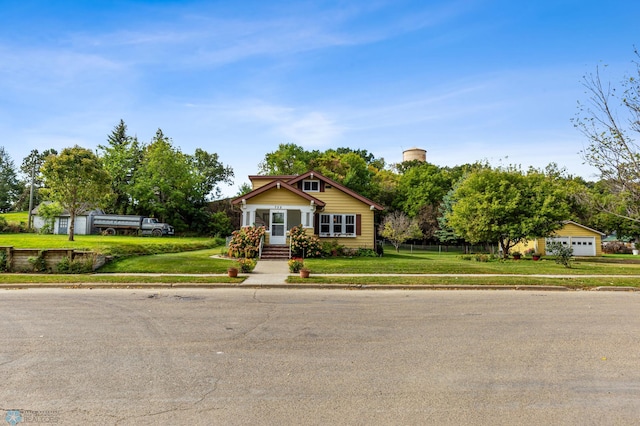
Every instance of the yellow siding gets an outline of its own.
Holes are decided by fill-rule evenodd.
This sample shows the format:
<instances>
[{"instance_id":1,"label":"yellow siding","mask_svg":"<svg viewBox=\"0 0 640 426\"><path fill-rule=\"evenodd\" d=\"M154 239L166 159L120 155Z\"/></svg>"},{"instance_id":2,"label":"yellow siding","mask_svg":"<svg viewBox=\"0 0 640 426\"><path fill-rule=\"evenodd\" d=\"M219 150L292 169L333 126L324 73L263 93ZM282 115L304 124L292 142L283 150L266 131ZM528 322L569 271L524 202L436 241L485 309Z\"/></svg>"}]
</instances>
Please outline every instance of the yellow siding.
<instances>
[{"instance_id":1,"label":"yellow siding","mask_svg":"<svg viewBox=\"0 0 640 426\"><path fill-rule=\"evenodd\" d=\"M278 205L308 205L309 201L284 188L279 189L273 188L248 200L246 204L257 204L277 206Z\"/></svg>"},{"instance_id":2,"label":"yellow siding","mask_svg":"<svg viewBox=\"0 0 640 426\"><path fill-rule=\"evenodd\" d=\"M252 181L252 189L254 190L266 185L272 182L275 179L257 179Z\"/></svg>"},{"instance_id":3,"label":"yellow siding","mask_svg":"<svg viewBox=\"0 0 640 426\"><path fill-rule=\"evenodd\" d=\"M361 235L354 238L350 237L339 238L331 237L321 237L321 241L328 241L335 240L341 245L351 248L367 248L374 249L375 234L374 223L374 212L370 210L370 206L367 205L345 193L335 188L328 188L323 192L313 193L313 196L324 201L326 205L322 213L352 213L361 215Z\"/></svg>"},{"instance_id":4,"label":"yellow siding","mask_svg":"<svg viewBox=\"0 0 640 426\"><path fill-rule=\"evenodd\" d=\"M596 256L602 256L602 244L601 235L588 229L578 226L572 223L567 223L559 230L554 233L554 236L561 237L595 237ZM545 238L537 238L528 241L526 244L520 243L510 250L513 251L518 251L524 254L527 249L532 248L543 255L546 254L545 245Z\"/></svg>"}]
</instances>

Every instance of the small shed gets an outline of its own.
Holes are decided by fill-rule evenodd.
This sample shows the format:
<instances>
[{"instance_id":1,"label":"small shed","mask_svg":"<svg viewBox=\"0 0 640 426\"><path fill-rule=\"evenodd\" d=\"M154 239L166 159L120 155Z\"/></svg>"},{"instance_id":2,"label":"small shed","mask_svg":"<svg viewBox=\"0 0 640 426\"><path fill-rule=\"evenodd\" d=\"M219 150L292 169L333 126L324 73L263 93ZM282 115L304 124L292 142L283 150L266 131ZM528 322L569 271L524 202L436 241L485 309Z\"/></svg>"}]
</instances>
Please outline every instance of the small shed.
<instances>
[{"instance_id":1,"label":"small shed","mask_svg":"<svg viewBox=\"0 0 640 426\"><path fill-rule=\"evenodd\" d=\"M92 217L97 214L103 214L102 210L98 209L75 215L74 231L75 235L87 235L92 234ZM54 220L52 231L53 234L69 234L70 218L70 214L65 210L58 216ZM46 225L44 217L38 215L39 205L32 211L33 217L33 227L38 233Z\"/></svg>"}]
</instances>

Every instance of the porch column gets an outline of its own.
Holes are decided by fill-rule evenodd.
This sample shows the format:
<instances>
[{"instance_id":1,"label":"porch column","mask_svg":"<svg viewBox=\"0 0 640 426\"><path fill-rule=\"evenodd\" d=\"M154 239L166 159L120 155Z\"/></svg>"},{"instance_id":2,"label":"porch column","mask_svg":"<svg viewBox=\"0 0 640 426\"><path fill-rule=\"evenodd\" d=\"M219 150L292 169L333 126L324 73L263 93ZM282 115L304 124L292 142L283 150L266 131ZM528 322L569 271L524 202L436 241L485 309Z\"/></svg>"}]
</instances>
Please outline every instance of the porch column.
<instances>
[{"instance_id":1,"label":"porch column","mask_svg":"<svg viewBox=\"0 0 640 426\"><path fill-rule=\"evenodd\" d=\"M257 207L244 204L243 204L241 208L242 210L242 216L241 225L242 227L251 226L255 223L256 213L256 208Z\"/></svg>"}]
</instances>

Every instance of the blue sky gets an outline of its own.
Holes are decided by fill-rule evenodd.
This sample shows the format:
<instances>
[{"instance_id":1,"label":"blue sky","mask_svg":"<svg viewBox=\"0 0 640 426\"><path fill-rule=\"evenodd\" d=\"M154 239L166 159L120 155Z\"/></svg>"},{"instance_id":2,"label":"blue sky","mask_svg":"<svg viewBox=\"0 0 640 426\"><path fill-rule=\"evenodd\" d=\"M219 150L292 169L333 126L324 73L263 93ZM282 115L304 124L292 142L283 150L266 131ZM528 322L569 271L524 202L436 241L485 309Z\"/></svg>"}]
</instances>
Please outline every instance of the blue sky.
<instances>
[{"instance_id":1,"label":"blue sky","mask_svg":"<svg viewBox=\"0 0 640 426\"><path fill-rule=\"evenodd\" d=\"M583 164L579 153L586 141L570 122L577 112L577 101L586 99L580 78L600 65L607 64L605 78L617 81L632 70L633 48L640 43L637 19L640 14L640 1L555 0L523 1L506 0L234 1L58 1L0 0L0 141L18 166L31 149L63 148L75 145L96 149L122 118L131 134L148 143L158 127L186 154L198 148L218 153L222 162L234 168L236 182L223 193L233 195L248 176L258 172L258 163L281 143L295 143L309 149L323 150L342 146L367 150L391 163L400 162L403 150L416 146L427 150L428 161L445 167L487 159L490 163L542 167L553 161L574 174L595 180L595 170Z\"/></svg>"}]
</instances>

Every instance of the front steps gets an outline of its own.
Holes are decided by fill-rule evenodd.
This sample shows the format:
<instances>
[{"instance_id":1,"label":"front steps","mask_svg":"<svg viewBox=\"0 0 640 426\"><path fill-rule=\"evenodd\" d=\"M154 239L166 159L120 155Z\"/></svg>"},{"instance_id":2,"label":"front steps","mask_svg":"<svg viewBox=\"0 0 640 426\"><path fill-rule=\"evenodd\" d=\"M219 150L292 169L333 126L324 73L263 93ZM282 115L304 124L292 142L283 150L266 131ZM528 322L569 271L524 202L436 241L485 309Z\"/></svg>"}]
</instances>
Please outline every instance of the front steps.
<instances>
[{"instance_id":1,"label":"front steps","mask_svg":"<svg viewBox=\"0 0 640 426\"><path fill-rule=\"evenodd\" d=\"M262 255L260 259L263 260L285 260L289 259L289 246L285 245L264 245L262 251Z\"/></svg>"}]
</instances>

